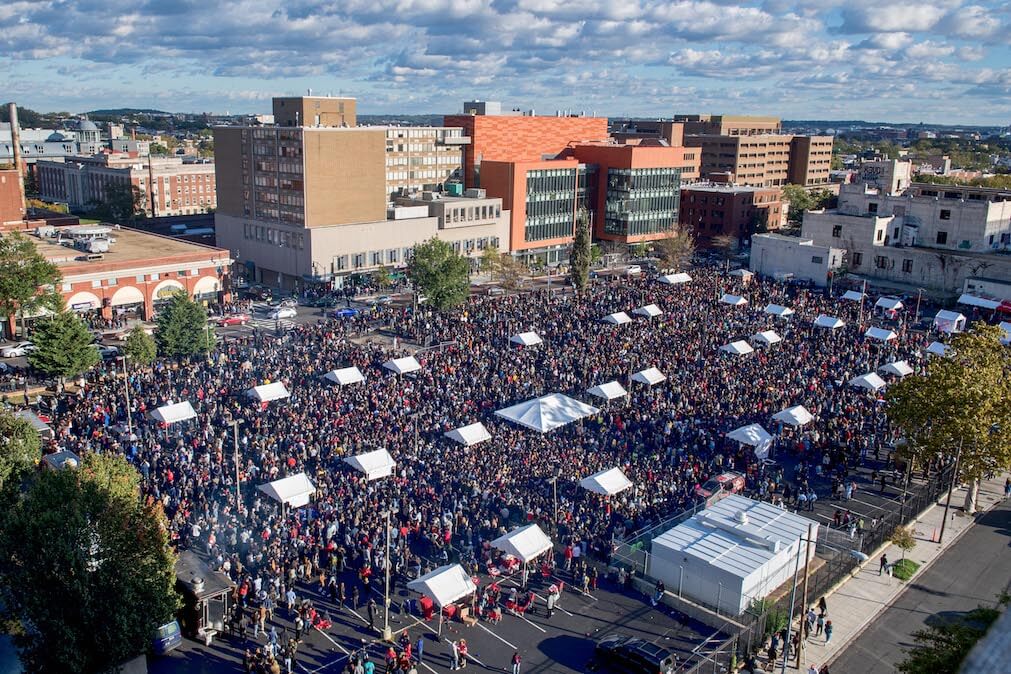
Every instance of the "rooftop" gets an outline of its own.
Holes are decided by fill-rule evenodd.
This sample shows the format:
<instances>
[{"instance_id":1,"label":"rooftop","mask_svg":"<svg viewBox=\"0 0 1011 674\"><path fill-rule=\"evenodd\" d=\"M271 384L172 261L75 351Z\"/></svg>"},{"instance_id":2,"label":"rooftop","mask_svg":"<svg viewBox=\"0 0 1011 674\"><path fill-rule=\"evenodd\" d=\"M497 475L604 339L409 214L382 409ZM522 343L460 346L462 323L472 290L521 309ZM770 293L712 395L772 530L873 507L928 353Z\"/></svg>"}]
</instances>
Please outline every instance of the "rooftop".
<instances>
[{"instance_id":1,"label":"rooftop","mask_svg":"<svg viewBox=\"0 0 1011 674\"><path fill-rule=\"evenodd\" d=\"M109 235L116 241L110 245L109 251L101 254L101 258L89 262L83 258L89 254L68 245L61 245L56 238L40 238L33 235L29 237L43 256L63 271L73 267L76 273L86 272L90 266L97 267L124 266L138 262L158 260L180 256L209 257L215 256L228 257L228 251L221 249L131 229L113 227ZM56 230L68 236L72 228L61 227Z\"/></svg>"},{"instance_id":2,"label":"rooftop","mask_svg":"<svg viewBox=\"0 0 1011 674\"><path fill-rule=\"evenodd\" d=\"M757 187L725 183L691 183L682 185L682 190L700 191L720 193L739 193L778 190L778 188Z\"/></svg>"}]
</instances>

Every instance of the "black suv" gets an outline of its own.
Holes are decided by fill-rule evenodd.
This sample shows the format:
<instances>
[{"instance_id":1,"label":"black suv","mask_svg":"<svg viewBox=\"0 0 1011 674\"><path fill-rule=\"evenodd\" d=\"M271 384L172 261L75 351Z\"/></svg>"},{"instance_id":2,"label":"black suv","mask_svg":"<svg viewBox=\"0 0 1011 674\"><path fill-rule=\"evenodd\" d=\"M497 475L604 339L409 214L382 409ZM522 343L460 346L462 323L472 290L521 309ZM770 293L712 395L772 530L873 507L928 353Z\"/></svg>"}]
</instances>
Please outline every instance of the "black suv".
<instances>
[{"instance_id":1,"label":"black suv","mask_svg":"<svg viewBox=\"0 0 1011 674\"><path fill-rule=\"evenodd\" d=\"M673 674L677 665L676 656L665 648L635 637L619 635L611 635L601 640L596 646L593 665L603 666L607 671L624 674Z\"/></svg>"}]
</instances>

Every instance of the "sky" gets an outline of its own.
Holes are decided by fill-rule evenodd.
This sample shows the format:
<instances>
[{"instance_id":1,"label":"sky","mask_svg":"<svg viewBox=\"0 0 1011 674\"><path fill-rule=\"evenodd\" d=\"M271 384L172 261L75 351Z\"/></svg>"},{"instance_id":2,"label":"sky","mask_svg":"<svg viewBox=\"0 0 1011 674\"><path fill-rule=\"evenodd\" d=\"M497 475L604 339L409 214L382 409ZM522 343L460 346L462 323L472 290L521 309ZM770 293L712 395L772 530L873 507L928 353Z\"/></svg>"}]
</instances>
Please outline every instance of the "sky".
<instances>
[{"instance_id":1,"label":"sky","mask_svg":"<svg viewBox=\"0 0 1011 674\"><path fill-rule=\"evenodd\" d=\"M4 0L0 5L0 98L37 110L79 112L101 108L140 107L180 112L249 113L270 111L270 97L314 92L357 97L359 113L449 113L462 111L463 100L498 100L507 108L535 109L539 115L565 110L596 115L662 117L678 113L767 114L789 119L842 119L959 124L1011 124L1011 4L1005 0L767 0L763 2L731 2L723 0L484 0Z\"/></svg>"}]
</instances>

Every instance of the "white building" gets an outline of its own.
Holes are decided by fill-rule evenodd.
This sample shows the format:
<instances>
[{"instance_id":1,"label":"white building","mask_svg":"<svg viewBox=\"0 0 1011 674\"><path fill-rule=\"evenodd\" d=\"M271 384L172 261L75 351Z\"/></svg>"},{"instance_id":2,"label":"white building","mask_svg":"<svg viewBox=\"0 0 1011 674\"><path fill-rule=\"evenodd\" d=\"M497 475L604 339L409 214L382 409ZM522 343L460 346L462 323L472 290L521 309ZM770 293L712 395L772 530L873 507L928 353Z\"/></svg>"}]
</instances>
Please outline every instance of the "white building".
<instances>
[{"instance_id":1,"label":"white building","mask_svg":"<svg viewBox=\"0 0 1011 674\"><path fill-rule=\"evenodd\" d=\"M805 555L813 558L818 534L818 523L775 506L736 495L730 495L653 540L648 575L663 581L669 590L723 613L739 615L754 601L763 599L793 576L797 563L805 564Z\"/></svg>"},{"instance_id":2,"label":"white building","mask_svg":"<svg viewBox=\"0 0 1011 674\"><path fill-rule=\"evenodd\" d=\"M751 243L750 268L754 273L779 278L792 278L811 281L818 286L828 285L829 272L834 272L842 267L846 251L840 248L815 245L813 239L773 234L757 234L752 236Z\"/></svg>"}]
</instances>

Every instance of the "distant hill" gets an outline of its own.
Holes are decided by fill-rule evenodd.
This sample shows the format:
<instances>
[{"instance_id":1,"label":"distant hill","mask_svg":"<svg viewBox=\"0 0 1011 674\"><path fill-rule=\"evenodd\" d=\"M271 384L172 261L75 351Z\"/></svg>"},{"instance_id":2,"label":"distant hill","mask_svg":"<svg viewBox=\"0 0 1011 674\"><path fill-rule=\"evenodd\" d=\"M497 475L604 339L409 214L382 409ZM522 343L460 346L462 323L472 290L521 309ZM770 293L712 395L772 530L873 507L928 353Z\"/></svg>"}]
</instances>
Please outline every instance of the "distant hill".
<instances>
[{"instance_id":1,"label":"distant hill","mask_svg":"<svg viewBox=\"0 0 1011 674\"><path fill-rule=\"evenodd\" d=\"M783 127L811 127L834 128L857 126L862 127L886 127L909 128L920 126L921 122L898 122L851 120L785 120L781 121ZM925 129L957 128L962 129L989 129L994 128L998 125L983 126L979 125L953 124L937 124L921 123Z\"/></svg>"},{"instance_id":2,"label":"distant hill","mask_svg":"<svg viewBox=\"0 0 1011 674\"><path fill-rule=\"evenodd\" d=\"M384 125L417 126L441 126L443 122L443 115L435 114L358 114L357 119L358 125Z\"/></svg>"},{"instance_id":3,"label":"distant hill","mask_svg":"<svg viewBox=\"0 0 1011 674\"><path fill-rule=\"evenodd\" d=\"M170 116L175 113L152 109L120 108L118 109L105 109L95 110L84 113L90 117L107 118L117 118L127 116L141 115L154 116Z\"/></svg>"}]
</instances>

